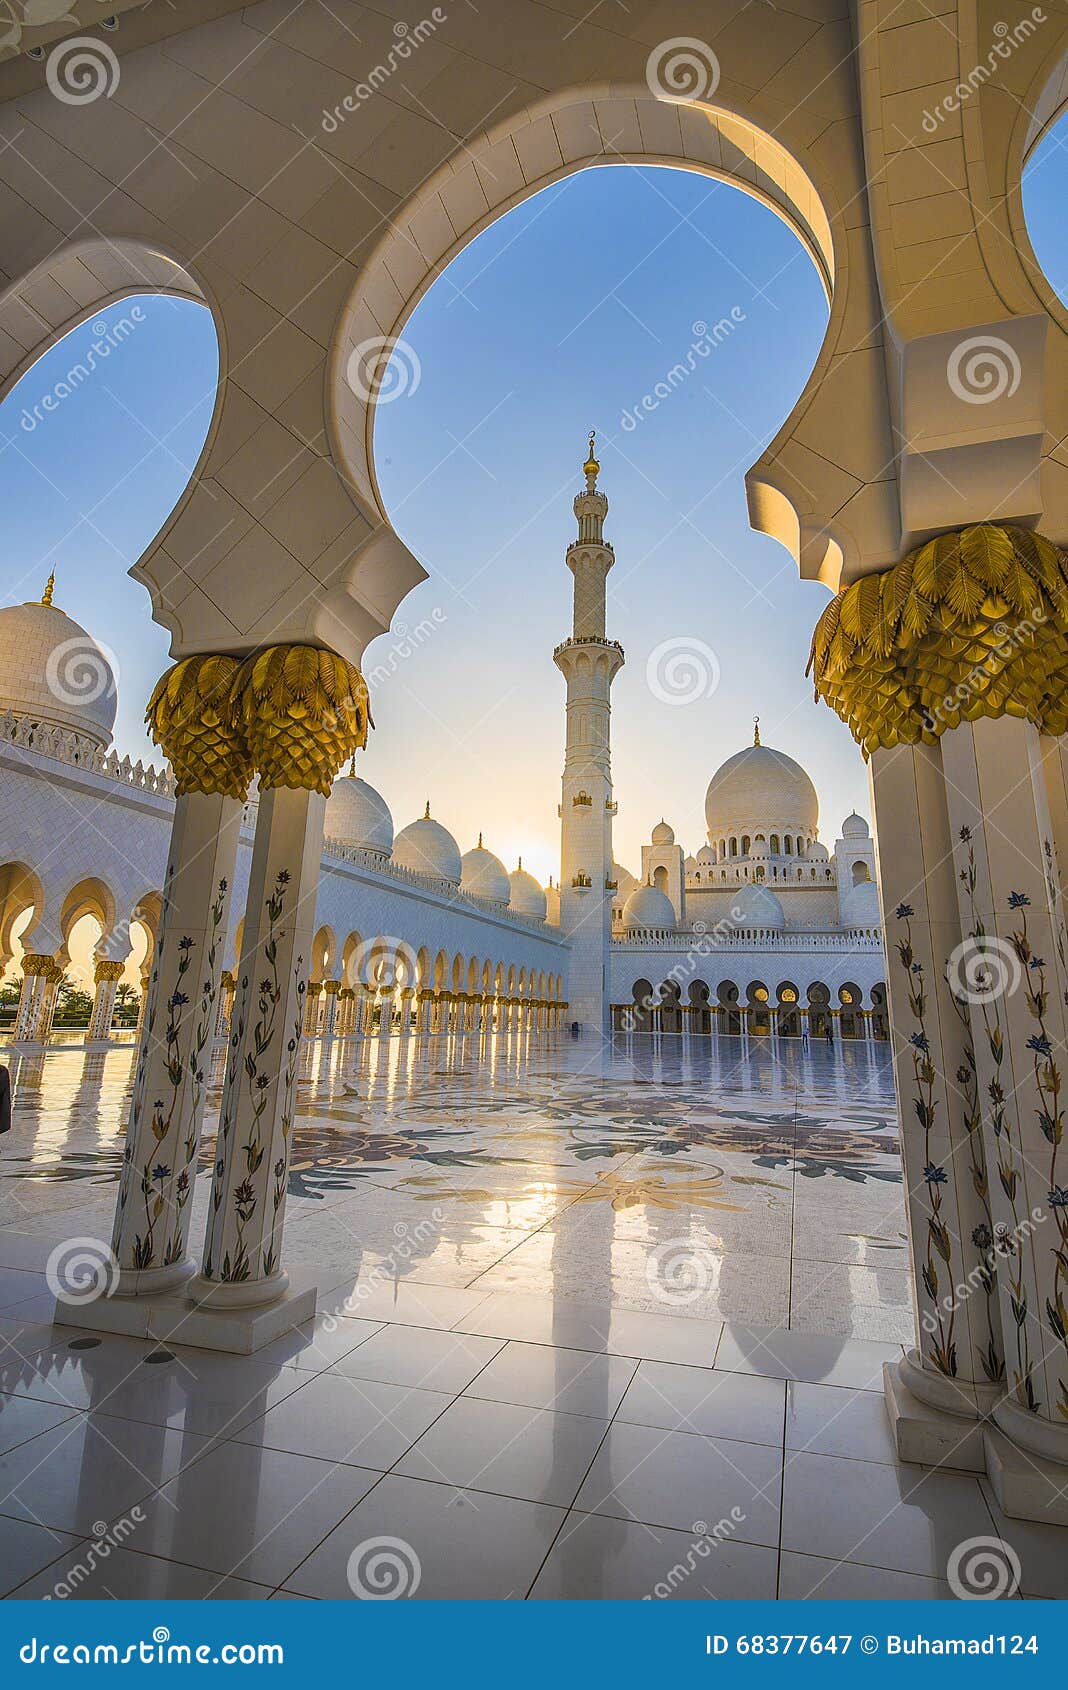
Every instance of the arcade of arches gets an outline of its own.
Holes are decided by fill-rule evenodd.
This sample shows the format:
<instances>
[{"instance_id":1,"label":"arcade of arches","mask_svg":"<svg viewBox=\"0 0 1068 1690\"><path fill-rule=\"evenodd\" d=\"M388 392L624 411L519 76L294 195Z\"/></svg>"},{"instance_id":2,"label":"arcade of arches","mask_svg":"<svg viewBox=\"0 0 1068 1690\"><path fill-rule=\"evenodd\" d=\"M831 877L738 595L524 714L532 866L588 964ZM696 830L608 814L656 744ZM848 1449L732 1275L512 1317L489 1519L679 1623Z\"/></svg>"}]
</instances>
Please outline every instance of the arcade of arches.
<instances>
[{"instance_id":1,"label":"arcade of arches","mask_svg":"<svg viewBox=\"0 0 1068 1690\"><path fill-rule=\"evenodd\" d=\"M328 794L367 736L369 703L360 660L425 571L394 530L376 485L373 440L376 386L352 378L368 346L388 347L431 282L479 230L547 183L603 161L670 163L735 183L789 222L820 272L831 304L825 343L787 421L746 474L751 524L786 547L813 588L812 680L869 760L887 961L849 1061L891 1029L917 1319L914 1343L886 1358L885 1393L897 1459L988 1476L1003 1515L1068 1524L1068 1175L1063 1133L1068 961L1062 891L1068 839L1068 318L1033 257L1023 221L1020 171L1064 104L1064 32L1056 21L1018 26L987 78L968 78L1000 38L987 0L951 0L934 16L895 0L785 0L774 13L724 0L685 0L671 12L680 36L707 42L717 76L695 88L659 81L648 7L614 8L561 31L559 14L526 0L449 13L427 45L419 101L385 86L364 125L343 106L396 40L384 13L356 33L323 7L211 0L190 25L181 10L108 0L118 28L100 35L96 0L72 0L63 18L9 31L0 52L8 216L0 237L0 358L7 387L71 325L134 290L194 297L214 313L222 353L217 404L201 462L177 508L132 571L171 638L172 663L147 705L173 784L173 821L163 883L131 898L155 941L116 1203L114 1294L65 1308L71 1324L219 1349L260 1350L315 1314L314 1246L291 1283L285 1192L305 1030L341 1013L412 1033L429 989L460 1039L557 1019L565 999L589 1027L614 931L608 743L568 741L559 933L525 927L502 895L469 908L519 936L514 977L504 942L466 951L413 936L417 972L316 973L315 916ZM850 979L748 977L676 988L636 967L614 1004L662 1040L680 1023L769 1047L798 1019L858 1030ZM624 656L603 626L605 501L591 445L569 561L576 578L575 630L555 658L587 722L607 721L611 681ZM35 50L77 30L105 44L122 71L106 99L76 105L56 98ZM21 1030L41 1024L73 921L88 912L111 927L91 887L74 888L51 933L33 931ZM221 1012L231 1029L200 1259L194 1262L189 1191L209 1094L208 1050ZM243 818L254 828L234 1003L225 1005L224 952ZM29 896L33 862L4 868L5 907ZM811 843L800 825L780 835L779 868ZM338 857L338 873L380 873L358 854ZM730 865L736 834L709 840Z\"/></svg>"}]
</instances>

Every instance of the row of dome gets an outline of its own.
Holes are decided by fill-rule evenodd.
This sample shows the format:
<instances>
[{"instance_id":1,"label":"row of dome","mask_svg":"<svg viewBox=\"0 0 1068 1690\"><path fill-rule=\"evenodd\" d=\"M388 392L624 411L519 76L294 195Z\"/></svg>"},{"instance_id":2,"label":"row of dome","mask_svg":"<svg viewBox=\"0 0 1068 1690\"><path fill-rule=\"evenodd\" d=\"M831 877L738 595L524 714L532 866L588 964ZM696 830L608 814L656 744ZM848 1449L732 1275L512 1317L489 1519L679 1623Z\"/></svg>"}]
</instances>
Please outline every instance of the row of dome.
<instances>
[{"instance_id":1,"label":"row of dome","mask_svg":"<svg viewBox=\"0 0 1068 1690\"><path fill-rule=\"evenodd\" d=\"M724 889L725 915L717 915L717 925L725 922L734 928L782 931L787 925L784 907L775 892L763 882L744 882ZM635 885L626 897L622 912L622 928L629 932L641 929L673 930L677 924L676 912L669 896L659 888L647 883ZM880 920L878 890L874 880L852 886L840 899L839 920L841 926L848 929L875 926Z\"/></svg>"},{"instance_id":2,"label":"row of dome","mask_svg":"<svg viewBox=\"0 0 1068 1690\"><path fill-rule=\"evenodd\" d=\"M536 879L519 865L510 875L499 858L483 846L481 834L476 847L461 855L458 844L447 828L431 817L429 802L424 815L395 834L391 812L382 796L363 779L350 774L337 780L328 799L324 826L325 837L358 848L407 870L442 882L533 919L544 920L547 912L546 894Z\"/></svg>"}]
</instances>

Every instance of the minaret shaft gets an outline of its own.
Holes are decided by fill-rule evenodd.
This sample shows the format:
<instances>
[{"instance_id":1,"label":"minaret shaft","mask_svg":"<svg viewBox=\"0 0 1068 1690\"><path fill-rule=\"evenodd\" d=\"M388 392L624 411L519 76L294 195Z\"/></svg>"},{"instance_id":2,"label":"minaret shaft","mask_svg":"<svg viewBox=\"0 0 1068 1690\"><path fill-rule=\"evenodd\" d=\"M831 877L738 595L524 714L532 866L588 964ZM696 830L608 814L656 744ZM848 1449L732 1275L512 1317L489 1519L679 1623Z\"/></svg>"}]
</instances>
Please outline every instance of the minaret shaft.
<instances>
[{"instance_id":1,"label":"minaret shaft","mask_svg":"<svg viewBox=\"0 0 1068 1690\"><path fill-rule=\"evenodd\" d=\"M561 801L561 924L571 937L570 1015L587 1029L602 1033L607 1030L607 952L611 934L613 801L610 753L611 683L624 660L622 646L606 637L606 580L614 561L613 549L602 534L609 501L596 487L598 469L591 436L585 488L573 501L580 537L568 547L567 562L574 578L573 633L553 654L566 682L566 739Z\"/></svg>"}]
</instances>

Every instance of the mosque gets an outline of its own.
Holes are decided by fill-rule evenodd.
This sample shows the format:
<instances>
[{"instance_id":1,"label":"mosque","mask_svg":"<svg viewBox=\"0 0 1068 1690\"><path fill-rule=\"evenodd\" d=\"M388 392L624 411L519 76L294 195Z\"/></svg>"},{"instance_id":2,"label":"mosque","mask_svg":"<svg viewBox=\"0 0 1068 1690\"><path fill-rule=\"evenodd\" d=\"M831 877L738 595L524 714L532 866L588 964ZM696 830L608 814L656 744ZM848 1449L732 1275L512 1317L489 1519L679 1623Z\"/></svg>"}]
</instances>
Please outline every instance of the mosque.
<instances>
[{"instance_id":1,"label":"mosque","mask_svg":"<svg viewBox=\"0 0 1068 1690\"><path fill-rule=\"evenodd\" d=\"M466 853L431 809L397 830L387 800L351 770L334 782L326 807L304 1030L308 1037L472 1034L576 1025L585 1033L886 1038L888 1026L874 847L866 821L847 816L832 853L818 838L818 794L801 764L759 739L727 759L711 778L705 798L706 841L688 855L665 819L656 822L636 873L614 860L610 684L625 659L620 643L606 637L606 583L615 555L602 530L608 509L591 436L583 486L573 504L579 532L565 559L574 577L573 633L553 653L566 682L566 744L560 804L560 880L543 889L519 861L511 872L480 838ZM111 744L118 696L106 652L55 603L52 578L41 600L0 610L0 966L23 977L12 1039L31 1048L48 1043L74 927L89 914L99 925L88 1043L109 1041L118 982L130 966L136 923L148 932L140 998L145 1002L161 916L174 804L173 773L121 757ZM225 1038L233 1005L258 805L254 786L243 810L215 1032Z\"/></svg>"}]
</instances>

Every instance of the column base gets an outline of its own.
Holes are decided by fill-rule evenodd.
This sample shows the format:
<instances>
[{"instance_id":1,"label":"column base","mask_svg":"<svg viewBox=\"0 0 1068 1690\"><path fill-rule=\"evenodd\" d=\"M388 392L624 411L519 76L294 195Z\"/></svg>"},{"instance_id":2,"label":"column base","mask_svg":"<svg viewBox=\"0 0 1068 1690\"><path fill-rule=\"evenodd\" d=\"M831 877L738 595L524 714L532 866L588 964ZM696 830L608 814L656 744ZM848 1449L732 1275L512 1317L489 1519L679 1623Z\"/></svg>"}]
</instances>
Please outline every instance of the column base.
<instances>
[{"instance_id":1,"label":"column base","mask_svg":"<svg viewBox=\"0 0 1068 1690\"><path fill-rule=\"evenodd\" d=\"M973 1418L932 1406L915 1395L908 1385L908 1374L903 1363L885 1363L883 1370L884 1393L891 1431L898 1456L904 1462L976 1473L986 1472L984 1425L976 1410Z\"/></svg>"},{"instance_id":2,"label":"column base","mask_svg":"<svg viewBox=\"0 0 1068 1690\"><path fill-rule=\"evenodd\" d=\"M190 1279L196 1270L195 1263L187 1258L167 1266L140 1270L120 1269L114 1287L108 1296L123 1298L131 1298L164 1295L175 1292Z\"/></svg>"},{"instance_id":3,"label":"column base","mask_svg":"<svg viewBox=\"0 0 1068 1690\"><path fill-rule=\"evenodd\" d=\"M138 1297L106 1297L89 1303L67 1302L57 1297L54 1323L57 1327L74 1326L93 1331L116 1333L237 1354L252 1354L296 1326L312 1320L316 1314L317 1288L314 1284L289 1284L280 1297L258 1306L207 1306L180 1292Z\"/></svg>"},{"instance_id":4,"label":"column base","mask_svg":"<svg viewBox=\"0 0 1068 1690\"><path fill-rule=\"evenodd\" d=\"M1068 1469L1058 1461L1052 1461L1020 1449L997 1427L988 1423L984 1432L986 1472L1001 1511L1009 1517L1064 1526L1068 1525Z\"/></svg>"}]
</instances>

